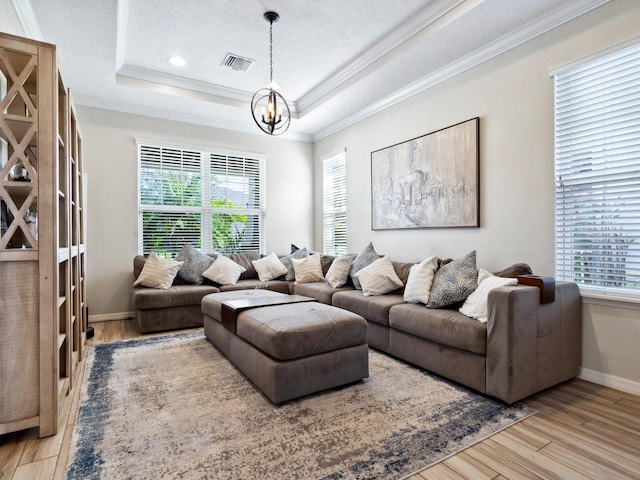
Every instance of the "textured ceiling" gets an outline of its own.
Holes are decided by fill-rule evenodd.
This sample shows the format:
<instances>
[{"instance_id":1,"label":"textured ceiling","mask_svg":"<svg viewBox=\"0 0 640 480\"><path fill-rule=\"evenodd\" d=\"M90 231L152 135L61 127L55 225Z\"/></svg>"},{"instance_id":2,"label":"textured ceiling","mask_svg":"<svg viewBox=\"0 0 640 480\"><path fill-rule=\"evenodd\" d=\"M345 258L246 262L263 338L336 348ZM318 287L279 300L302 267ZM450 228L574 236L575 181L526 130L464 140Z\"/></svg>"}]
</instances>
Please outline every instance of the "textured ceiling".
<instances>
[{"instance_id":1,"label":"textured ceiling","mask_svg":"<svg viewBox=\"0 0 640 480\"><path fill-rule=\"evenodd\" d=\"M64 79L72 90L77 103L259 133L252 120L248 106L252 93L269 82L269 24L261 17L266 10L276 10L282 18L273 26L274 48L274 79L296 112L288 136L308 140L321 138L343 127L597 7L610 0L404 0L398 3L385 0L324 0L320 2L266 0L12 0L24 24L32 25L30 35L57 45ZM221 66L227 52L256 60L246 73ZM188 62L183 68L168 64L168 57L178 54Z\"/></svg>"}]
</instances>

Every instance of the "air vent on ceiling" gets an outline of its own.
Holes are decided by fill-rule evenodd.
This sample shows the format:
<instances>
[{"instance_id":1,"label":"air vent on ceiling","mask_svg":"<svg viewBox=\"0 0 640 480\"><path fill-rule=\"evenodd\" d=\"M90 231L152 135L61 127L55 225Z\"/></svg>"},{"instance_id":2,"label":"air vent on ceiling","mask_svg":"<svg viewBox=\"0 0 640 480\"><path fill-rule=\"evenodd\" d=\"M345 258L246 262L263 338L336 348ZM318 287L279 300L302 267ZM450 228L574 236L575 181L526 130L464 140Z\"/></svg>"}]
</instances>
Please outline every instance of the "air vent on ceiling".
<instances>
[{"instance_id":1,"label":"air vent on ceiling","mask_svg":"<svg viewBox=\"0 0 640 480\"><path fill-rule=\"evenodd\" d=\"M228 53L223 61L222 65L237 71L246 71L250 68L254 61L250 59L233 54Z\"/></svg>"}]
</instances>

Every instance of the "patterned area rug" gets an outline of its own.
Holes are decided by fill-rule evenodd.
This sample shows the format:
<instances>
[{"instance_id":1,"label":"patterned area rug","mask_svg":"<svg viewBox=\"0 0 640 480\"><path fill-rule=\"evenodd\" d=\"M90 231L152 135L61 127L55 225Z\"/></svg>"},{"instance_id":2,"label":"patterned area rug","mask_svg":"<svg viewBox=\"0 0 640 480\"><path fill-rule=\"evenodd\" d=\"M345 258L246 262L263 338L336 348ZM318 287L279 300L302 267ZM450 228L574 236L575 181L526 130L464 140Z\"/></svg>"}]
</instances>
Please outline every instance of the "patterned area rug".
<instances>
[{"instance_id":1,"label":"patterned area rug","mask_svg":"<svg viewBox=\"0 0 640 480\"><path fill-rule=\"evenodd\" d=\"M362 382L314 395L275 407L198 332L92 346L87 362L79 411L74 428L67 478L72 479L259 479L263 480L310 479L400 479L441 460L534 413L533 409L520 404L509 406L486 398L378 352L370 350L370 377Z\"/></svg>"}]
</instances>

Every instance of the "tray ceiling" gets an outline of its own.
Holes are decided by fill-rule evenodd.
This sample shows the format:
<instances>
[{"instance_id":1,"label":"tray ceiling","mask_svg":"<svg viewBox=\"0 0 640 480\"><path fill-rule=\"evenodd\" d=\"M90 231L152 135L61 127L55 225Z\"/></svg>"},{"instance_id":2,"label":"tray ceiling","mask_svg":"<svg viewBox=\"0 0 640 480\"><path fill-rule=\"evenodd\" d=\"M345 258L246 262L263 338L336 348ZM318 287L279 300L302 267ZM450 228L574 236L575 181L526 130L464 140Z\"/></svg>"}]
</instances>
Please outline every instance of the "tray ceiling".
<instances>
[{"instance_id":1,"label":"tray ceiling","mask_svg":"<svg viewBox=\"0 0 640 480\"><path fill-rule=\"evenodd\" d=\"M269 82L269 25L262 16L265 10L276 10L281 18L273 27L274 79L295 112L287 137L310 141L323 137L600 6L610 0L405 0L398 2L375 0L300 2L274 0L12 0L29 35L57 45L63 75L78 104L257 133L249 109L250 96ZM255 61L247 71L236 71L222 65L228 53ZM184 67L172 66L167 58L178 54L187 61Z\"/></svg>"}]
</instances>

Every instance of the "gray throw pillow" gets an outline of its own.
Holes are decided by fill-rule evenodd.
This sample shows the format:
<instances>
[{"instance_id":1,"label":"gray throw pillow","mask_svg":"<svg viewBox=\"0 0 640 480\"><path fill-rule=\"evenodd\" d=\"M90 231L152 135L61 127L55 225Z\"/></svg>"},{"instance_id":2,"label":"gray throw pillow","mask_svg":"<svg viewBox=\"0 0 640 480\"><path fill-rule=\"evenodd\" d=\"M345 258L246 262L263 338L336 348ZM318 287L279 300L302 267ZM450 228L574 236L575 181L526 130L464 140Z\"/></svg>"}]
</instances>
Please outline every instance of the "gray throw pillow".
<instances>
[{"instance_id":1,"label":"gray throw pillow","mask_svg":"<svg viewBox=\"0 0 640 480\"><path fill-rule=\"evenodd\" d=\"M203 280L202 273L210 267L214 260L213 258L188 245L184 245L176 256L174 260L185 262L178 272L178 276L187 282L198 285L202 284Z\"/></svg>"},{"instance_id":2,"label":"gray throw pillow","mask_svg":"<svg viewBox=\"0 0 640 480\"><path fill-rule=\"evenodd\" d=\"M478 272L476 266L476 252L473 251L464 257L460 258L444 265L436 271L433 282L428 302L426 305L429 308L442 308L465 300L477 287L477 282Z\"/></svg>"},{"instance_id":3,"label":"gray throw pillow","mask_svg":"<svg viewBox=\"0 0 640 480\"><path fill-rule=\"evenodd\" d=\"M360 270L365 267L369 265L379 258L381 257L374 249L372 242L369 243L358 255L351 265L350 274L353 283L356 289L362 290L361 284L359 280L355 274Z\"/></svg>"}]
</instances>

